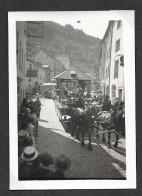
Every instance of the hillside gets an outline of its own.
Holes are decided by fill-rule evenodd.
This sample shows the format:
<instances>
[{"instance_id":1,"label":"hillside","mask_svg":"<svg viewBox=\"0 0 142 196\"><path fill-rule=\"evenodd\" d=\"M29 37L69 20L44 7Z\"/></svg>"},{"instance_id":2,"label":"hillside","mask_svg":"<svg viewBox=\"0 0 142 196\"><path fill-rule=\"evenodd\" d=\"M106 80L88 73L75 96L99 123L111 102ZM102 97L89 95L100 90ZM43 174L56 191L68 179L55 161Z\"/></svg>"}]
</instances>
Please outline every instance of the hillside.
<instances>
[{"instance_id":1,"label":"hillside","mask_svg":"<svg viewBox=\"0 0 142 196\"><path fill-rule=\"evenodd\" d=\"M99 63L99 59L101 47L101 40L97 38L87 35L82 31L77 29L75 29L70 25L62 26L56 23L50 21L48 22L43 22L43 38L41 38L27 37L27 56L32 56L36 54L38 50L38 46L48 54L54 58L58 55L62 56L63 55L68 55L70 60L70 65L73 66L82 66L83 69L87 69L88 71L90 68L90 73L92 73L91 69L92 70L97 73L94 75L97 75ZM34 33L38 33L38 29L34 29Z\"/></svg>"}]
</instances>

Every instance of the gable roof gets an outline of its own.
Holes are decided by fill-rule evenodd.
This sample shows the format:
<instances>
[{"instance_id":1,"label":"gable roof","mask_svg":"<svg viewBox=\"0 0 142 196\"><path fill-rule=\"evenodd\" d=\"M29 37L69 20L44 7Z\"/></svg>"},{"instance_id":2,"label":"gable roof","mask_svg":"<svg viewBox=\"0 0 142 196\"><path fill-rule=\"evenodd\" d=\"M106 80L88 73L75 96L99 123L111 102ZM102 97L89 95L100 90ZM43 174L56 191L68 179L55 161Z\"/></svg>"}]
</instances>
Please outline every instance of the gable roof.
<instances>
[{"instance_id":1,"label":"gable roof","mask_svg":"<svg viewBox=\"0 0 142 196\"><path fill-rule=\"evenodd\" d=\"M54 77L54 79L61 79L72 80L76 79L74 80L81 80L90 81L95 79L95 78L88 75L86 74L88 73L84 73L86 72L82 70L81 67L70 67L69 69L65 71ZM71 73L72 73L75 72L75 74L71 75Z\"/></svg>"}]
</instances>

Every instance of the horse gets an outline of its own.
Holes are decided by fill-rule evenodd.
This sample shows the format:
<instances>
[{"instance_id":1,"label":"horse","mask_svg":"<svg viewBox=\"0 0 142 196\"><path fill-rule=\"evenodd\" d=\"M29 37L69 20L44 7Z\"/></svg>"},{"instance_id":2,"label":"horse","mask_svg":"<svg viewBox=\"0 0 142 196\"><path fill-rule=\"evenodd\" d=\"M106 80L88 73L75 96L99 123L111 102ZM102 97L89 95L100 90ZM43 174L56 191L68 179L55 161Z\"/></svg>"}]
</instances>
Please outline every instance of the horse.
<instances>
[{"instance_id":1,"label":"horse","mask_svg":"<svg viewBox=\"0 0 142 196\"><path fill-rule=\"evenodd\" d=\"M120 108L112 110L111 112L101 111L103 112L99 114L96 123L97 126L101 125L105 132L106 128L109 132L108 133L108 145L111 146L110 139L111 141L111 132L109 131L114 130L115 130L116 140L115 144L114 142L114 147L116 148L118 147L119 133L121 133L121 135L125 137L125 120L124 109L120 107ZM103 134L102 140L105 144L106 140L104 134L103 132ZM98 139L99 137L99 135L97 134ZM98 133L98 127L97 129L97 133Z\"/></svg>"},{"instance_id":2,"label":"horse","mask_svg":"<svg viewBox=\"0 0 142 196\"><path fill-rule=\"evenodd\" d=\"M89 142L88 147L88 148L91 152L93 149L91 143L91 137L93 132L94 126L95 128L94 121L97 119L98 115L98 114L95 107L91 107L86 109L85 110L81 108L73 108L72 111L71 115L72 125L72 132L71 134L73 137L76 130L76 137L79 141L80 139L79 135L80 137L80 134L82 138L81 142L81 144L83 147L85 146L84 141L85 134L86 136L87 134Z\"/></svg>"}]
</instances>

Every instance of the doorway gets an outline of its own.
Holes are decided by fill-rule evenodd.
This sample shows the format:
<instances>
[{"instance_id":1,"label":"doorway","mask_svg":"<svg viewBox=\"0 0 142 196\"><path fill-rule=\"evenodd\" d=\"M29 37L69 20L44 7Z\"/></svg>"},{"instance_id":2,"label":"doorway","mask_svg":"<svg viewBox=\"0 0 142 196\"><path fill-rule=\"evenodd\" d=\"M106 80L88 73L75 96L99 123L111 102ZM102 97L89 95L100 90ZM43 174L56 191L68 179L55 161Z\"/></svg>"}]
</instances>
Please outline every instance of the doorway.
<instances>
[{"instance_id":1,"label":"doorway","mask_svg":"<svg viewBox=\"0 0 142 196\"><path fill-rule=\"evenodd\" d=\"M122 89L119 89L119 101L122 101Z\"/></svg>"}]
</instances>

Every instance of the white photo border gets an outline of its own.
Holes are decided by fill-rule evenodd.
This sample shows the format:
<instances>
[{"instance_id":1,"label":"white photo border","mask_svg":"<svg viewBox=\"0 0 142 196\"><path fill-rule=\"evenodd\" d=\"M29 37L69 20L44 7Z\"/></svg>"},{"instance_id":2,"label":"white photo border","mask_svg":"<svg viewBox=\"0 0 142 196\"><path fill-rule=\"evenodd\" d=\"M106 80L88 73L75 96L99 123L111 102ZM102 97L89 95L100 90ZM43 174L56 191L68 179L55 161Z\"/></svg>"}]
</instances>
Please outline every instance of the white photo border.
<instances>
[{"instance_id":1,"label":"white photo border","mask_svg":"<svg viewBox=\"0 0 142 196\"><path fill-rule=\"evenodd\" d=\"M128 11L125 10L121 11L77 11L39 12L9 12L8 15L9 46L9 133L10 141L9 145L10 159L10 190L36 190L73 189L117 189L136 188L136 126L135 103L135 35L134 20L135 12L132 10ZM82 180L58 180L36 181L18 181L18 147L17 124L17 91L16 50L16 21L50 21L73 20L71 19L80 20L88 20L94 18L97 20L123 20L123 43L125 63L124 69L125 81L125 103L126 112L125 110L126 122L126 180L88 180L90 179Z\"/></svg>"}]
</instances>

